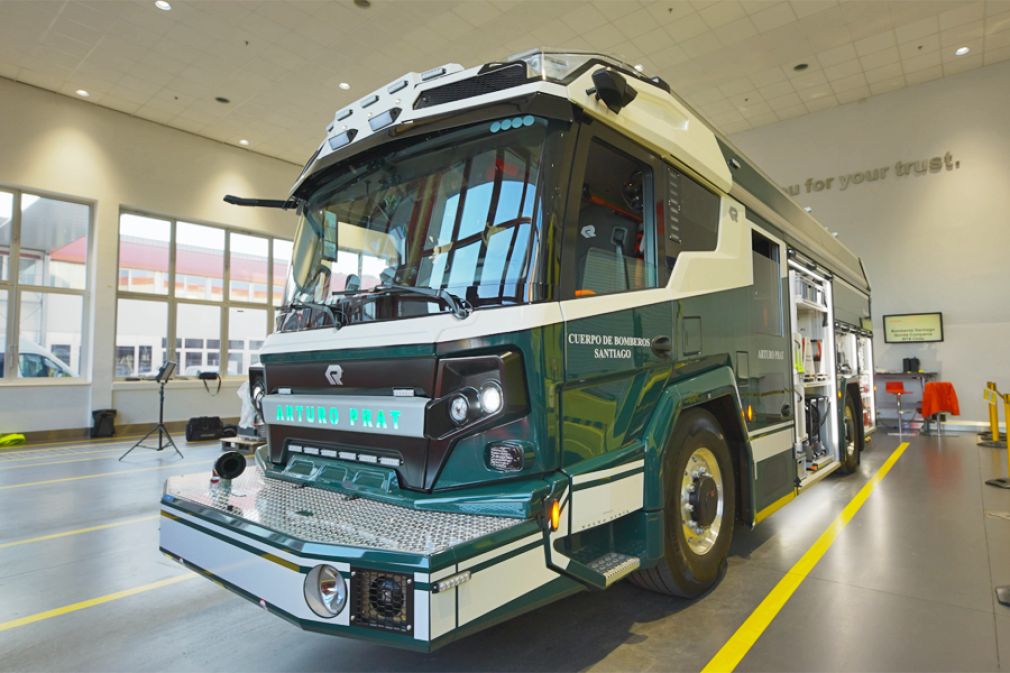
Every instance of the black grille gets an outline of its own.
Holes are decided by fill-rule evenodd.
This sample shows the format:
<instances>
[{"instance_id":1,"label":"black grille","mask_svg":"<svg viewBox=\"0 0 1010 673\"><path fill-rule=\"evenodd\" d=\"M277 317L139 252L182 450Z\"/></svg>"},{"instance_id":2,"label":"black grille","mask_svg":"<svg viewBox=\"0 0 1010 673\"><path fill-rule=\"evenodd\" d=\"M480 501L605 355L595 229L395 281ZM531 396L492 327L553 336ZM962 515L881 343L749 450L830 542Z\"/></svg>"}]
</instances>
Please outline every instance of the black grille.
<instances>
[{"instance_id":1,"label":"black grille","mask_svg":"<svg viewBox=\"0 0 1010 673\"><path fill-rule=\"evenodd\" d=\"M525 63L516 63L501 67L473 77L430 89L420 95L414 105L415 110L442 104L480 95L520 85L527 81Z\"/></svg>"},{"instance_id":2,"label":"black grille","mask_svg":"<svg viewBox=\"0 0 1010 673\"><path fill-rule=\"evenodd\" d=\"M394 573L354 569L351 582L352 621L354 625L404 633L412 632L413 612L413 583L410 576Z\"/></svg>"}]
</instances>

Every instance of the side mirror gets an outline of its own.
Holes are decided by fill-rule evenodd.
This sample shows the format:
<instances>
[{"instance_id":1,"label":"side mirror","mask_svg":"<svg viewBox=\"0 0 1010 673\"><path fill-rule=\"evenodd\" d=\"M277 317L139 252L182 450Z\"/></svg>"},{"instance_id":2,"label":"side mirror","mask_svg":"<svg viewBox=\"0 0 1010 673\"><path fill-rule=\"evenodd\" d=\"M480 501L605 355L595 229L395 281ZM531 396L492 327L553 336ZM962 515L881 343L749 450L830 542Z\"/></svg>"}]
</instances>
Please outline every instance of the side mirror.
<instances>
[{"instance_id":1,"label":"side mirror","mask_svg":"<svg viewBox=\"0 0 1010 673\"><path fill-rule=\"evenodd\" d=\"M239 477L244 471L246 467L246 457L237 451L229 451L224 453L215 461L213 470L216 475L225 480L231 480Z\"/></svg>"},{"instance_id":2,"label":"side mirror","mask_svg":"<svg viewBox=\"0 0 1010 673\"><path fill-rule=\"evenodd\" d=\"M595 93L597 98L603 101L612 112L617 113L635 99L637 95L635 89L629 86L625 78L619 72L602 68L594 72L592 76L595 87L587 93Z\"/></svg>"}]
</instances>

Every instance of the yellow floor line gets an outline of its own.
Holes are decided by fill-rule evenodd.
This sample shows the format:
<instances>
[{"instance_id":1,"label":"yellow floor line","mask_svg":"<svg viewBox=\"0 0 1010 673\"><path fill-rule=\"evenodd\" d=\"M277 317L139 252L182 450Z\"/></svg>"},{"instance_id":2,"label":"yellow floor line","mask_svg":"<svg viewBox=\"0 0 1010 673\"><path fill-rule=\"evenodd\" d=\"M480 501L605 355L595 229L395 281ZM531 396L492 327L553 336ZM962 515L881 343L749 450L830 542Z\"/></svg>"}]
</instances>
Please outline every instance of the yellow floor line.
<instances>
[{"instance_id":1,"label":"yellow floor line","mask_svg":"<svg viewBox=\"0 0 1010 673\"><path fill-rule=\"evenodd\" d=\"M102 439L97 439L82 438L74 440L63 440L55 442L41 443L36 444L30 443L7 447L0 448L0 455L9 455L12 453L26 453L40 449L57 448L74 448L78 446L104 445L118 443L122 443L141 438L144 434L137 434L128 436L117 436L112 438Z\"/></svg>"},{"instance_id":2,"label":"yellow floor line","mask_svg":"<svg viewBox=\"0 0 1010 673\"><path fill-rule=\"evenodd\" d=\"M792 567L702 670L702 673L728 673L736 668L840 534L905 451L909 444L903 441L892 453L873 476L828 526L816 541Z\"/></svg>"},{"instance_id":3,"label":"yellow floor line","mask_svg":"<svg viewBox=\"0 0 1010 673\"><path fill-rule=\"evenodd\" d=\"M133 518L89 527L45 535L8 542L4 543L0 543L0 549L61 538L76 535L137 523L156 520L160 516L155 514L146 516Z\"/></svg>"},{"instance_id":4,"label":"yellow floor line","mask_svg":"<svg viewBox=\"0 0 1010 673\"><path fill-rule=\"evenodd\" d=\"M156 589L192 579L200 576L196 574L184 574L167 578L143 585L53 609L0 623L0 632L6 631L42 621L47 619L64 615Z\"/></svg>"},{"instance_id":5,"label":"yellow floor line","mask_svg":"<svg viewBox=\"0 0 1010 673\"><path fill-rule=\"evenodd\" d=\"M51 461L33 462L24 461L23 464L7 465L0 462L0 472L45 466L84 462L99 460L115 460L119 457L117 455L118 450L113 452L102 455Z\"/></svg>"},{"instance_id":6,"label":"yellow floor line","mask_svg":"<svg viewBox=\"0 0 1010 673\"><path fill-rule=\"evenodd\" d=\"M98 449L87 451L66 452L52 453L44 450L36 452L34 451L24 452L26 455L13 458L8 458L0 454L0 466L15 465L22 463L30 463L36 461L54 458L58 458L62 456L76 456L102 454L105 455L115 454L123 451L123 447L115 447L117 448Z\"/></svg>"},{"instance_id":7,"label":"yellow floor line","mask_svg":"<svg viewBox=\"0 0 1010 673\"><path fill-rule=\"evenodd\" d=\"M0 490L6 490L53 484L81 480L98 478L175 468L180 467L201 467L211 464L207 461L202 461L195 463L179 463L168 465L163 465L91 474L28 482L4 485L0 485Z\"/></svg>"}]
</instances>

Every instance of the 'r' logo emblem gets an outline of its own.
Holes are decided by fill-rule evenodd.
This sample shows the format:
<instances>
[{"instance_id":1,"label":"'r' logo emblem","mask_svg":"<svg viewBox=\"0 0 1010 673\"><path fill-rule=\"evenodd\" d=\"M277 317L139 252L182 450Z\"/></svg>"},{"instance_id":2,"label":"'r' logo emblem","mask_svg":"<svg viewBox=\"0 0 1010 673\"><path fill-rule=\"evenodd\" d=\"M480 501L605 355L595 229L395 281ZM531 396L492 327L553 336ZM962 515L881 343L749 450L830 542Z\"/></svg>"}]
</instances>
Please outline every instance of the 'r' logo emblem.
<instances>
[{"instance_id":1,"label":"'r' logo emblem","mask_svg":"<svg viewBox=\"0 0 1010 673\"><path fill-rule=\"evenodd\" d=\"M339 364L329 365L325 373L325 376L330 385L342 385L342 378L343 372L342 368Z\"/></svg>"},{"instance_id":2,"label":"'r' logo emblem","mask_svg":"<svg viewBox=\"0 0 1010 673\"><path fill-rule=\"evenodd\" d=\"M582 237L587 239L596 238L596 233L595 226L591 225L587 225L582 228L580 233Z\"/></svg>"}]
</instances>

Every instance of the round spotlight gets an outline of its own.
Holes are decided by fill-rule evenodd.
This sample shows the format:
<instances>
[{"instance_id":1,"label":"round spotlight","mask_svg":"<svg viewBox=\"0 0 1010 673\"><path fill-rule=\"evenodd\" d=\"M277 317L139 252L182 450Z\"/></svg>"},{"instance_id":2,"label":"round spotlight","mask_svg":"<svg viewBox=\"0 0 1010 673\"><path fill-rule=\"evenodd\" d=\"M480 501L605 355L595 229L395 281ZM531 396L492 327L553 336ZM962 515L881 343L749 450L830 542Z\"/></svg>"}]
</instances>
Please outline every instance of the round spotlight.
<instances>
[{"instance_id":1,"label":"round spotlight","mask_svg":"<svg viewBox=\"0 0 1010 673\"><path fill-rule=\"evenodd\" d=\"M218 96L214 98L215 101L222 104L229 104L231 101L227 98L222 96Z\"/></svg>"},{"instance_id":2,"label":"round spotlight","mask_svg":"<svg viewBox=\"0 0 1010 673\"><path fill-rule=\"evenodd\" d=\"M354 0L354 3L357 7L366 9L372 6L370 0Z\"/></svg>"},{"instance_id":3,"label":"round spotlight","mask_svg":"<svg viewBox=\"0 0 1010 673\"><path fill-rule=\"evenodd\" d=\"M320 565L313 568L306 577L304 584L304 596L308 605L313 612L323 618L329 619L338 615L345 607L348 595L346 582L340 573L332 567L327 565Z\"/></svg>"},{"instance_id":4,"label":"round spotlight","mask_svg":"<svg viewBox=\"0 0 1010 673\"><path fill-rule=\"evenodd\" d=\"M86 90L82 89L78 89L75 93L79 96L81 97L85 97L85 98L90 96L90 93Z\"/></svg>"},{"instance_id":5,"label":"round spotlight","mask_svg":"<svg viewBox=\"0 0 1010 673\"><path fill-rule=\"evenodd\" d=\"M469 402L465 395L459 394L452 399L449 404L449 415L451 420L457 425L461 425L466 422L469 412Z\"/></svg>"},{"instance_id":6,"label":"round spotlight","mask_svg":"<svg viewBox=\"0 0 1010 673\"><path fill-rule=\"evenodd\" d=\"M345 82L341 82L338 84L338 88L342 90L348 90L352 87L349 83Z\"/></svg>"},{"instance_id":7,"label":"round spotlight","mask_svg":"<svg viewBox=\"0 0 1010 673\"><path fill-rule=\"evenodd\" d=\"M793 66L793 70L796 71L803 71L807 69L808 69L809 65L806 63L800 63Z\"/></svg>"},{"instance_id":8,"label":"round spotlight","mask_svg":"<svg viewBox=\"0 0 1010 673\"><path fill-rule=\"evenodd\" d=\"M170 11L172 8L171 4L166 0L155 0L154 5L159 9L163 11Z\"/></svg>"},{"instance_id":9,"label":"round spotlight","mask_svg":"<svg viewBox=\"0 0 1010 673\"><path fill-rule=\"evenodd\" d=\"M968 46L962 46L957 48L953 53L957 56L963 56L968 54L971 50Z\"/></svg>"},{"instance_id":10,"label":"round spotlight","mask_svg":"<svg viewBox=\"0 0 1010 673\"><path fill-rule=\"evenodd\" d=\"M501 387L496 383L486 383L481 389L479 396L479 401L482 411L486 414L491 415L496 413L502 409L503 403L503 395Z\"/></svg>"},{"instance_id":11,"label":"round spotlight","mask_svg":"<svg viewBox=\"0 0 1010 673\"><path fill-rule=\"evenodd\" d=\"M249 141L246 139L240 139L239 142L239 144L243 146L247 146L249 145Z\"/></svg>"}]
</instances>

